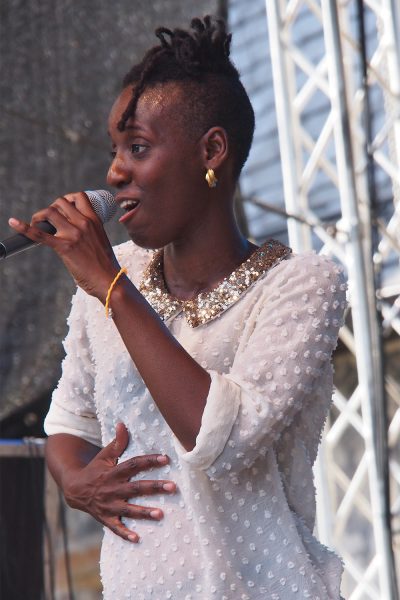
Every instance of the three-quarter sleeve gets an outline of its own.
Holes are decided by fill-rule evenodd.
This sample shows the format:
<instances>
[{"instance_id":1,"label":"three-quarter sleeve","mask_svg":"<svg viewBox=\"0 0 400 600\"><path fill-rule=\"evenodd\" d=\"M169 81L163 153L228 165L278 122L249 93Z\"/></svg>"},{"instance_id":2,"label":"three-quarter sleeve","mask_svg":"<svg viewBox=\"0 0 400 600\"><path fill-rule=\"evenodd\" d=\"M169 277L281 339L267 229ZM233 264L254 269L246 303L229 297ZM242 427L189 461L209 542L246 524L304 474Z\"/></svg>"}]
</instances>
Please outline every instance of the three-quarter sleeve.
<instances>
[{"instance_id":1,"label":"three-quarter sleeve","mask_svg":"<svg viewBox=\"0 0 400 600\"><path fill-rule=\"evenodd\" d=\"M102 447L100 425L97 419L94 401L94 389L95 369L87 333L87 323L85 313L85 294L79 288L72 300L72 306L68 321L69 331L63 343L66 354L62 364L62 374L57 387L53 392L51 405L44 424L45 432L49 435L60 433L68 433L82 438L91 443Z\"/></svg>"},{"instance_id":2,"label":"three-quarter sleeve","mask_svg":"<svg viewBox=\"0 0 400 600\"><path fill-rule=\"evenodd\" d=\"M241 344L229 373L210 372L212 381L195 447L189 453L178 447L181 459L195 468L206 470L212 478L235 473L250 466L260 455L264 455L279 438L308 400L319 397L313 394L323 381L327 385L323 374L332 369L330 359L336 345L346 303L346 284L341 269L327 257L311 254L294 257L271 270L264 279L261 303L253 311L254 326L247 340ZM331 387L325 391L331 396Z\"/></svg>"}]
</instances>

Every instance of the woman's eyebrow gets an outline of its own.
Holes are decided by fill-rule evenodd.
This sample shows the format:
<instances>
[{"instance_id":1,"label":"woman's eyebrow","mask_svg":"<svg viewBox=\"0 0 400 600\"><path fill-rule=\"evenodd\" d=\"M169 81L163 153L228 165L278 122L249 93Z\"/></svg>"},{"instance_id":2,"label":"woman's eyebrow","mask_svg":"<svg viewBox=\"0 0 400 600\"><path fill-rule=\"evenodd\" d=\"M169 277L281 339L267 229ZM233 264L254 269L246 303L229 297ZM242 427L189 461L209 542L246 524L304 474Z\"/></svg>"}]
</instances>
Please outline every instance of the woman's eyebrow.
<instances>
[{"instance_id":1,"label":"woman's eyebrow","mask_svg":"<svg viewBox=\"0 0 400 600\"><path fill-rule=\"evenodd\" d=\"M134 124L132 125L126 125L124 129L125 130L132 130L145 131L145 127L144 129L140 124ZM107 134L110 138L111 136L111 134L109 130L108 129Z\"/></svg>"}]
</instances>

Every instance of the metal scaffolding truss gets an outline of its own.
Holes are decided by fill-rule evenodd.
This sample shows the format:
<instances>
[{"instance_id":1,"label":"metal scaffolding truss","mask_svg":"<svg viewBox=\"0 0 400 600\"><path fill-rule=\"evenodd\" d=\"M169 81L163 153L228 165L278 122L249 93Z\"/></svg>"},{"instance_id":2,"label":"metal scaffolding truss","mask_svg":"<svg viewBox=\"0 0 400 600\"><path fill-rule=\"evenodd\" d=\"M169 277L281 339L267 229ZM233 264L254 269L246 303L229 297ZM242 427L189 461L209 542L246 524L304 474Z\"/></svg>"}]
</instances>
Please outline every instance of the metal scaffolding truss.
<instances>
[{"instance_id":1,"label":"metal scaffolding truss","mask_svg":"<svg viewBox=\"0 0 400 600\"><path fill-rule=\"evenodd\" d=\"M344 560L345 569L342 592L348 600L393 600L397 598L395 555L400 553L400 385L385 370L384 340L400 336L400 278L399 274L400 240L400 41L398 0L266 0L267 13L286 207L286 212L293 216L288 223L290 243L296 252L314 248L342 263L348 274L350 311L339 336L356 362L357 381L351 390L335 390L333 406L316 468L318 535L322 542L335 548ZM336 190L338 218L325 224L313 209L313 186L322 181ZM301 43L305 22L320 30L323 45L317 53L305 52ZM319 106L319 131L309 113ZM380 119L374 115L373 102L380 104ZM390 202L382 198L381 189L386 186Z\"/></svg>"}]
</instances>

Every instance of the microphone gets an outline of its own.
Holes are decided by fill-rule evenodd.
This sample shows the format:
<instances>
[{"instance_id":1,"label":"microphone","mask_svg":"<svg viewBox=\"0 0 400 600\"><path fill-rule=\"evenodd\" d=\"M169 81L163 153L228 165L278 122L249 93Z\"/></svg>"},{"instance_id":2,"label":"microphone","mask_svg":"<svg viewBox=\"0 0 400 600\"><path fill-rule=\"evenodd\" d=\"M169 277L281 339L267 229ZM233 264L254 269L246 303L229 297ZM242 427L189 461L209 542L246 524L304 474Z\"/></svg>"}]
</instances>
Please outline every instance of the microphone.
<instances>
[{"instance_id":1,"label":"microphone","mask_svg":"<svg viewBox=\"0 0 400 600\"><path fill-rule=\"evenodd\" d=\"M115 214L118 206L113 196L109 191L103 190L98 190L94 191L86 191L84 192L88 198L94 211L103 223L108 222ZM22 234L16 234L0 242L0 260L5 259L39 244ZM47 221L43 221L35 224L36 227L47 233L54 235L57 229Z\"/></svg>"}]
</instances>

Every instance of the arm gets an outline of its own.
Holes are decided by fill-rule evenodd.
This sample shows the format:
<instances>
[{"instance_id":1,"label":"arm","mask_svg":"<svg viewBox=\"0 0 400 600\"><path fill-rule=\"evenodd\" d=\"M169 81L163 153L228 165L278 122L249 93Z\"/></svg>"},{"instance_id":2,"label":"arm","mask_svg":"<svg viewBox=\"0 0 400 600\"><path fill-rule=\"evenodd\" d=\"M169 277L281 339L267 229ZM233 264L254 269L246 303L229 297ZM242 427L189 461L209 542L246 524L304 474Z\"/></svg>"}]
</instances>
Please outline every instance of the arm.
<instances>
[{"instance_id":1,"label":"arm","mask_svg":"<svg viewBox=\"0 0 400 600\"><path fill-rule=\"evenodd\" d=\"M172 336L162 321L128 278L124 277L118 284L112 294L111 305L115 318L115 323L129 352L153 398L170 427L185 448L189 450L194 447L211 381L209 373L196 362ZM54 237L20 221L10 220L10 225L35 241L51 247L60 257L78 285L89 294L96 297L104 304L109 286L120 269L102 225L92 209L85 195L81 193L58 199L52 206L34 215L32 222L47 220L55 226L57 233Z\"/></svg>"},{"instance_id":2,"label":"arm","mask_svg":"<svg viewBox=\"0 0 400 600\"><path fill-rule=\"evenodd\" d=\"M325 373L335 347L346 304L344 278L332 261L322 256L295 257L269 272L262 305L257 315L253 332L238 354L228 374L211 373L212 381L202 422L195 448L190 453L180 449L181 459L195 468L207 470L210 476L216 478L232 476L250 466L273 446L301 410L314 410L308 402L321 384L321 376Z\"/></svg>"},{"instance_id":3,"label":"arm","mask_svg":"<svg viewBox=\"0 0 400 600\"><path fill-rule=\"evenodd\" d=\"M69 331L64 343L66 354L62 367L62 376L54 393L50 410L45 421L45 429L49 436L46 449L46 457L50 472L62 490L69 505L86 512L124 539L135 542L140 538L121 523L121 517L161 519L163 515L161 509L139 506L126 502L133 497L158 493L173 492L176 486L173 482L161 480L129 481L141 471L164 465L168 462L168 456L152 455L133 458L117 465L118 460L128 444L128 432L122 423L117 425L115 439L106 447L102 449L100 429L93 400L95 374L94 363L86 331L86 306L84 293L78 290L73 299L71 312L68 319Z\"/></svg>"},{"instance_id":4,"label":"arm","mask_svg":"<svg viewBox=\"0 0 400 600\"><path fill-rule=\"evenodd\" d=\"M151 395L169 426L184 447L189 450L194 447L206 402L211 380L210 374L197 363L176 340L153 309L129 280L125 279L113 292L112 301L112 308L114 315L114 322L127 349L142 377Z\"/></svg>"}]
</instances>

